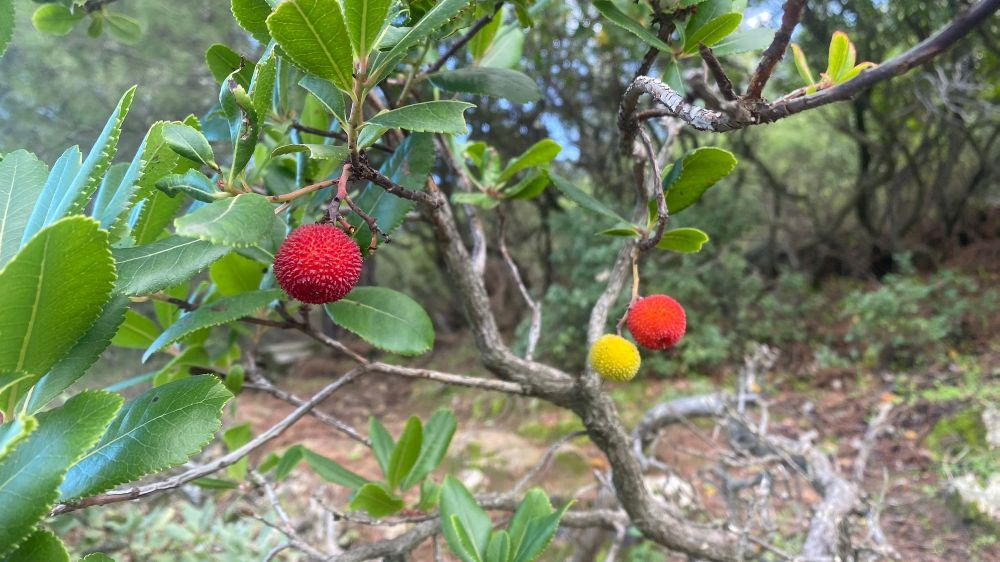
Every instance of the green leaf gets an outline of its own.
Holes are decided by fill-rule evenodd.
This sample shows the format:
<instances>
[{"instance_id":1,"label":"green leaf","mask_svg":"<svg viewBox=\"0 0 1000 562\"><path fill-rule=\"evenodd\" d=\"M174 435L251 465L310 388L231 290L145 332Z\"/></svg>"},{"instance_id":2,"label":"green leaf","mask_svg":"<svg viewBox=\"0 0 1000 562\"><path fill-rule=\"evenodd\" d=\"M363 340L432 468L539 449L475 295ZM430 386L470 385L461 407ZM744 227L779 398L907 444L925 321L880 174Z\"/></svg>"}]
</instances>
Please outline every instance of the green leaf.
<instances>
[{"instance_id":1,"label":"green leaf","mask_svg":"<svg viewBox=\"0 0 1000 562\"><path fill-rule=\"evenodd\" d=\"M549 516L554 511L546 494L539 488L535 487L528 491L516 509L508 525L508 531L510 535L512 544L512 552L517 553L525 541L527 529L529 522Z\"/></svg>"},{"instance_id":2,"label":"green leaf","mask_svg":"<svg viewBox=\"0 0 1000 562\"><path fill-rule=\"evenodd\" d=\"M373 47L374 47L387 16L392 2L388 0L343 0L343 6L348 30L356 59L365 59Z\"/></svg>"},{"instance_id":3,"label":"green leaf","mask_svg":"<svg viewBox=\"0 0 1000 562\"><path fill-rule=\"evenodd\" d=\"M37 418L31 415L20 415L0 426L0 461L20 443L33 432L37 429Z\"/></svg>"},{"instance_id":4,"label":"green leaf","mask_svg":"<svg viewBox=\"0 0 1000 562\"><path fill-rule=\"evenodd\" d=\"M325 305L325 309L334 323L355 334L377 348L403 355L418 355L430 350L434 342L434 330L430 318L421 305L405 294L387 288L370 286L360 286L355 288L341 300Z\"/></svg>"},{"instance_id":5,"label":"green leaf","mask_svg":"<svg viewBox=\"0 0 1000 562\"><path fill-rule=\"evenodd\" d=\"M731 34L727 37L713 46L713 53L718 56L722 56L757 50L762 50L769 46L772 41L775 34L775 30L766 28L751 28Z\"/></svg>"},{"instance_id":6,"label":"green leaf","mask_svg":"<svg viewBox=\"0 0 1000 562\"><path fill-rule=\"evenodd\" d=\"M5 506L0 512L0 556L10 550L29 535L37 522L47 514L58 496L58 488L68 467L75 463L98 440L121 405L121 396L101 391L88 390L75 395L60 407L37 415L38 428L0 461L0 505Z\"/></svg>"},{"instance_id":7,"label":"green leaf","mask_svg":"<svg viewBox=\"0 0 1000 562\"><path fill-rule=\"evenodd\" d=\"M298 465L304 457L306 448L300 444L290 447L280 459L276 466L275 478L278 482L284 480Z\"/></svg>"},{"instance_id":8,"label":"green leaf","mask_svg":"<svg viewBox=\"0 0 1000 562\"><path fill-rule=\"evenodd\" d=\"M663 79L666 84L682 96L686 94L686 84L681 73L680 66L676 60L671 60L664 69L663 74Z\"/></svg>"},{"instance_id":9,"label":"green leaf","mask_svg":"<svg viewBox=\"0 0 1000 562\"><path fill-rule=\"evenodd\" d=\"M226 451L230 453L237 450L249 442L253 436L252 430L249 423L239 425L228 428L223 434L222 438L226 447ZM236 480L241 480L245 479L247 474L248 458L244 457L235 463L226 468L227 476Z\"/></svg>"},{"instance_id":10,"label":"green leaf","mask_svg":"<svg viewBox=\"0 0 1000 562\"><path fill-rule=\"evenodd\" d=\"M43 190L48 172L47 166L32 154L24 150L17 150L6 155L0 163L0 269L18 252L31 211Z\"/></svg>"},{"instance_id":11,"label":"green leaf","mask_svg":"<svg viewBox=\"0 0 1000 562\"><path fill-rule=\"evenodd\" d=\"M524 32L515 24L502 27L493 43L479 63L481 67L504 68L515 68L519 66L522 57L525 38Z\"/></svg>"},{"instance_id":12,"label":"green leaf","mask_svg":"<svg viewBox=\"0 0 1000 562\"><path fill-rule=\"evenodd\" d=\"M239 484L230 480L203 477L191 481L191 483L203 489L218 490L230 490L239 488ZM239 462L245 463L246 457ZM237 465L233 465L227 468L231 469Z\"/></svg>"},{"instance_id":13,"label":"green leaf","mask_svg":"<svg viewBox=\"0 0 1000 562\"><path fill-rule=\"evenodd\" d=\"M351 43L338 0L286 0L280 4L267 19L267 26L272 36L289 59L303 70L331 81L346 92L351 92L353 83L353 61Z\"/></svg>"},{"instance_id":14,"label":"green leaf","mask_svg":"<svg viewBox=\"0 0 1000 562\"><path fill-rule=\"evenodd\" d=\"M254 245L270 232L274 216L272 205L265 196L254 194L242 194L237 196L213 202L175 220L175 228L178 235L211 241L216 244L235 247L246 247Z\"/></svg>"},{"instance_id":15,"label":"green leaf","mask_svg":"<svg viewBox=\"0 0 1000 562\"><path fill-rule=\"evenodd\" d=\"M854 48L846 34L838 30L832 35L828 55L828 64L826 74L827 78L835 83L838 82L840 76L854 66Z\"/></svg>"},{"instance_id":16,"label":"green leaf","mask_svg":"<svg viewBox=\"0 0 1000 562\"><path fill-rule=\"evenodd\" d=\"M114 156L123 121L132 102L135 90L134 85L122 97L115 111L108 120L86 159L81 164L79 150L75 147L65 151L52 169L43 192L30 217L22 241L32 236L42 228L69 214L82 213L100 183Z\"/></svg>"},{"instance_id":17,"label":"green leaf","mask_svg":"<svg viewBox=\"0 0 1000 562\"><path fill-rule=\"evenodd\" d=\"M732 153L724 149L713 147L703 147L694 150L685 155L682 160L675 163L674 167L681 166L681 170L676 180L669 184L665 184L667 209L670 213L675 215L693 204L702 197L706 190L726 176L735 168L737 161Z\"/></svg>"},{"instance_id":18,"label":"green leaf","mask_svg":"<svg viewBox=\"0 0 1000 562\"><path fill-rule=\"evenodd\" d=\"M183 463L209 443L220 426L220 418L223 406L232 396L215 377L190 377L148 390L129 402L122 408L101 439L85 456L68 471L60 490L62 500L89 496L152 473Z\"/></svg>"},{"instance_id":19,"label":"green leaf","mask_svg":"<svg viewBox=\"0 0 1000 562\"><path fill-rule=\"evenodd\" d=\"M73 13L64 5L54 4L45 4L36 9L32 16L32 22L34 26L38 31L49 34L59 36L67 35L71 31L75 25L83 16L82 11L78 13Z\"/></svg>"},{"instance_id":20,"label":"green leaf","mask_svg":"<svg viewBox=\"0 0 1000 562\"><path fill-rule=\"evenodd\" d=\"M356 490L367 484L368 480L345 468L332 460L325 457L308 449L304 449L304 456L311 469L324 480Z\"/></svg>"},{"instance_id":21,"label":"green leaf","mask_svg":"<svg viewBox=\"0 0 1000 562\"><path fill-rule=\"evenodd\" d=\"M99 230L97 221L81 216L73 216L56 222L35 235L0 271L0 311L0 371L20 371L41 376L68 352L97 319L113 288L115 273L106 231Z\"/></svg>"},{"instance_id":22,"label":"green leaf","mask_svg":"<svg viewBox=\"0 0 1000 562\"><path fill-rule=\"evenodd\" d=\"M394 152L381 166L380 172L399 185L414 191L422 191L435 162L436 154L432 135L423 133L415 133L407 136ZM355 202L359 207L372 217L384 232L391 235L403 222L406 216L415 206L415 202L389 194L383 188L372 183L367 183ZM360 217L352 213L347 222L356 228L354 236L363 252L367 252L372 235L370 228Z\"/></svg>"},{"instance_id":23,"label":"green leaf","mask_svg":"<svg viewBox=\"0 0 1000 562\"><path fill-rule=\"evenodd\" d=\"M36 383L27 399L26 410L32 413L36 412L58 396L86 373L110 344L113 337L124 318L129 302L126 297L118 295L112 297L104 306L97 320L69 352L65 355Z\"/></svg>"},{"instance_id":24,"label":"green leaf","mask_svg":"<svg viewBox=\"0 0 1000 562\"><path fill-rule=\"evenodd\" d=\"M797 44L792 43L791 48L793 52L794 62L800 77L805 83L807 86L816 83L811 73L808 63L802 50Z\"/></svg>"},{"instance_id":25,"label":"green leaf","mask_svg":"<svg viewBox=\"0 0 1000 562\"><path fill-rule=\"evenodd\" d=\"M393 110L380 113L369 119L369 123L391 128L398 128L418 132L434 132L463 135L468 133L467 127L464 116L464 111L476 105L459 101L446 100L417 103Z\"/></svg>"},{"instance_id":26,"label":"green leaf","mask_svg":"<svg viewBox=\"0 0 1000 562\"><path fill-rule=\"evenodd\" d=\"M91 19L91 22L87 29L88 36L92 38L98 38L103 31L104 25L104 16L99 12L95 12L90 15Z\"/></svg>"},{"instance_id":27,"label":"green leaf","mask_svg":"<svg viewBox=\"0 0 1000 562\"><path fill-rule=\"evenodd\" d=\"M720 41L738 28L742 20L742 13L727 13L713 19L686 36L683 49L685 53L691 54L697 52L700 44L703 43L709 47Z\"/></svg>"},{"instance_id":28,"label":"green leaf","mask_svg":"<svg viewBox=\"0 0 1000 562\"><path fill-rule=\"evenodd\" d=\"M695 253L700 251L703 245L709 241L708 235L704 232L696 228L677 228L665 232L657 246L658 248L672 251L680 253Z\"/></svg>"},{"instance_id":29,"label":"green leaf","mask_svg":"<svg viewBox=\"0 0 1000 562\"><path fill-rule=\"evenodd\" d=\"M271 13L271 6L267 0L232 0L231 5L231 10L235 18L241 27L251 34L258 42L265 44L269 42L271 38L266 23L266 19Z\"/></svg>"},{"instance_id":30,"label":"green leaf","mask_svg":"<svg viewBox=\"0 0 1000 562\"><path fill-rule=\"evenodd\" d=\"M146 349L160 335L160 330L156 324L149 318L133 310L127 310L124 321L120 326L111 343L118 347L137 349Z\"/></svg>"},{"instance_id":31,"label":"green leaf","mask_svg":"<svg viewBox=\"0 0 1000 562\"><path fill-rule=\"evenodd\" d=\"M429 479L425 479L421 482L420 491L420 498L417 508L428 513L437 506L441 490L441 486Z\"/></svg>"},{"instance_id":32,"label":"green leaf","mask_svg":"<svg viewBox=\"0 0 1000 562\"><path fill-rule=\"evenodd\" d=\"M500 175L498 182L503 182L511 178L518 172L526 168L538 166L549 163L561 152L562 147L555 141L551 139L543 139L530 147L523 153L509 163Z\"/></svg>"},{"instance_id":33,"label":"green leaf","mask_svg":"<svg viewBox=\"0 0 1000 562\"><path fill-rule=\"evenodd\" d=\"M253 66L247 62L247 58L235 52L227 46L220 44L213 44L206 52L205 59L210 71L218 84L222 84L234 71L239 71L236 75L237 83L245 88L249 88L253 72Z\"/></svg>"},{"instance_id":34,"label":"green leaf","mask_svg":"<svg viewBox=\"0 0 1000 562\"><path fill-rule=\"evenodd\" d=\"M476 33L468 43L468 50L475 62L479 62L483 57L492 44L502 23L503 17L502 9L496 11L491 20Z\"/></svg>"},{"instance_id":35,"label":"green leaf","mask_svg":"<svg viewBox=\"0 0 1000 562\"><path fill-rule=\"evenodd\" d=\"M101 553L92 553L80 559L80 562L116 562L112 558L105 554Z\"/></svg>"},{"instance_id":36,"label":"green leaf","mask_svg":"<svg viewBox=\"0 0 1000 562\"><path fill-rule=\"evenodd\" d=\"M379 54L372 65L370 75L373 82L381 81L405 55L407 51L449 20L459 12L468 6L468 0L442 0L425 13L423 17L404 34L389 51Z\"/></svg>"},{"instance_id":37,"label":"green leaf","mask_svg":"<svg viewBox=\"0 0 1000 562\"><path fill-rule=\"evenodd\" d=\"M631 33L648 45L666 53L672 52L669 45L660 40L654 33L618 9L612 2L605 0L600 0L593 3L598 10L603 15L615 24Z\"/></svg>"},{"instance_id":38,"label":"green leaf","mask_svg":"<svg viewBox=\"0 0 1000 562\"><path fill-rule=\"evenodd\" d=\"M350 503L349 507L352 511L363 510L367 511L370 516L377 519L391 515L398 512L403 508L404 504L403 500L391 494L379 485L374 483L366 483L359 489Z\"/></svg>"},{"instance_id":39,"label":"green leaf","mask_svg":"<svg viewBox=\"0 0 1000 562\"><path fill-rule=\"evenodd\" d=\"M511 546L510 535L505 531L500 531L492 534L486 552L485 562L508 562L511 554Z\"/></svg>"},{"instance_id":40,"label":"green leaf","mask_svg":"<svg viewBox=\"0 0 1000 562\"><path fill-rule=\"evenodd\" d=\"M2 57L13 36L15 16L15 12L13 0L0 0L0 57Z\"/></svg>"},{"instance_id":41,"label":"green leaf","mask_svg":"<svg viewBox=\"0 0 1000 562\"><path fill-rule=\"evenodd\" d=\"M392 437L381 422L376 418L372 417L369 421L369 437L371 441L373 451L384 475L388 475L389 460L395 447L395 443Z\"/></svg>"},{"instance_id":42,"label":"green leaf","mask_svg":"<svg viewBox=\"0 0 1000 562\"><path fill-rule=\"evenodd\" d=\"M267 267L256 260L249 259L235 253L230 253L211 265L210 272L210 278L223 296L230 296L253 291L259 288Z\"/></svg>"},{"instance_id":43,"label":"green leaf","mask_svg":"<svg viewBox=\"0 0 1000 562\"><path fill-rule=\"evenodd\" d=\"M557 531L561 518L572 502L568 502L562 509L544 517L529 520L526 526L523 539L520 544L517 552L513 558L513 562L533 562L546 549Z\"/></svg>"},{"instance_id":44,"label":"green leaf","mask_svg":"<svg viewBox=\"0 0 1000 562\"><path fill-rule=\"evenodd\" d=\"M457 422L453 413L445 408L437 410L423 427L423 434L419 454L410 471L401 481L400 489L405 491L417 483L422 481L439 465L447 450L457 427Z\"/></svg>"},{"instance_id":45,"label":"green leaf","mask_svg":"<svg viewBox=\"0 0 1000 562\"><path fill-rule=\"evenodd\" d=\"M274 43L269 43L263 55L254 68L249 90L249 94L253 102L253 107L258 123L263 123L270 113L273 103L274 87L277 76L277 57L275 50ZM254 146L256 143L256 136L252 139Z\"/></svg>"},{"instance_id":46,"label":"green leaf","mask_svg":"<svg viewBox=\"0 0 1000 562\"><path fill-rule=\"evenodd\" d=\"M489 517L479 506L471 494L460 481L449 475L445 479L440 498L440 509L442 524L442 533L454 553L467 562L483 559L492 529L492 522ZM462 541L458 528L463 529L468 541ZM466 543L470 548L466 549Z\"/></svg>"},{"instance_id":47,"label":"green leaf","mask_svg":"<svg viewBox=\"0 0 1000 562\"><path fill-rule=\"evenodd\" d=\"M239 394L245 381L245 371L242 365L237 364L232 366L226 374L224 381L226 388L235 396Z\"/></svg>"},{"instance_id":48,"label":"green leaf","mask_svg":"<svg viewBox=\"0 0 1000 562\"><path fill-rule=\"evenodd\" d=\"M117 292L131 296L153 293L185 281L231 251L228 247L214 245L210 242L174 235L146 245L129 248L123 248L112 250L118 269Z\"/></svg>"},{"instance_id":49,"label":"green leaf","mask_svg":"<svg viewBox=\"0 0 1000 562\"><path fill-rule=\"evenodd\" d=\"M537 101L542 97L540 89L532 79L519 71L502 68L469 67L460 69L436 73L428 77L431 83L442 90L484 95L508 99L512 102L522 104Z\"/></svg>"},{"instance_id":50,"label":"green leaf","mask_svg":"<svg viewBox=\"0 0 1000 562\"><path fill-rule=\"evenodd\" d=\"M386 476L388 485L392 489L396 489L400 484L410 473L420 452L423 438L421 421L415 416L411 416L408 420L400 437L396 444L390 457Z\"/></svg>"},{"instance_id":51,"label":"green leaf","mask_svg":"<svg viewBox=\"0 0 1000 562\"><path fill-rule=\"evenodd\" d=\"M854 78L863 71L872 68L879 66L875 63L866 61L858 64L849 70L840 77L840 82L842 83L850 80Z\"/></svg>"},{"instance_id":52,"label":"green leaf","mask_svg":"<svg viewBox=\"0 0 1000 562\"><path fill-rule=\"evenodd\" d=\"M639 231L634 225L623 225L614 227L597 232L598 235L602 235L616 237L637 237L641 235Z\"/></svg>"},{"instance_id":53,"label":"green leaf","mask_svg":"<svg viewBox=\"0 0 1000 562\"><path fill-rule=\"evenodd\" d=\"M479 192L454 192L451 197L451 201L456 204L469 204L478 206L488 210L494 208L499 205L500 201L498 198L487 193Z\"/></svg>"},{"instance_id":54,"label":"green leaf","mask_svg":"<svg viewBox=\"0 0 1000 562\"><path fill-rule=\"evenodd\" d=\"M284 293L279 289L269 289L245 293L212 301L182 316L162 333L150 346L142 357L144 363L153 353L195 331L227 323L252 314L281 297Z\"/></svg>"},{"instance_id":55,"label":"green leaf","mask_svg":"<svg viewBox=\"0 0 1000 562\"><path fill-rule=\"evenodd\" d=\"M148 192L147 186L152 177L144 184L140 182L144 175L148 163L155 162L151 171L153 175L163 172L163 166L157 159L155 152L158 148L157 143L163 141L162 133L165 123L157 122L148 130L129 165L125 168L119 177L111 173L124 164L114 164L108 171L97 193L92 209L92 216L99 219L103 228L112 233L112 242L117 241L123 231L128 213L137 200L145 197ZM147 146L152 147L154 152L153 156L146 155Z\"/></svg>"},{"instance_id":56,"label":"green leaf","mask_svg":"<svg viewBox=\"0 0 1000 562\"><path fill-rule=\"evenodd\" d=\"M207 140L200 131L190 126L180 123L168 123L163 126L162 134L165 141L170 148L181 156L215 169L219 167L215 160L213 151Z\"/></svg>"},{"instance_id":57,"label":"green leaf","mask_svg":"<svg viewBox=\"0 0 1000 562\"><path fill-rule=\"evenodd\" d=\"M630 223L628 221L606 206L578 188L569 181L557 175L550 173L549 176L554 186L565 196L582 207L590 211L604 216L613 219L618 223Z\"/></svg>"},{"instance_id":58,"label":"green leaf","mask_svg":"<svg viewBox=\"0 0 1000 562\"><path fill-rule=\"evenodd\" d=\"M15 550L3 558L2 562L69 562L69 555L61 540L50 531L38 528Z\"/></svg>"},{"instance_id":59,"label":"green leaf","mask_svg":"<svg viewBox=\"0 0 1000 562\"><path fill-rule=\"evenodd\" d=\"M339 121L342 127L347 127L346 106L343 93L334 86L330 81L311 75L307 75L299 81L299 85L309 92L322 104L325 109Z\"/></svg>"},{"instance_id":60,"label":"green leaf","mask_svg":"<svg viewBox=\"0 0 1000 562\"><path fill-rule=\"evenodd\" d=\"M543 171L539 172L537 171L527 175L516 184L504 188L503 193L503 197L507 199L520 199L527 200L532 199L540 195L550 183L550 179L547 173Z\"/></svg>"},{"instance_id":61,"label":"green leaf","mask_svg":"<svg viewBox=\"0 0 1000 562\"><path fill-rule=\"evenodd\" d=\"M129 16L118 13L106 13L104 17L107 25L107 30L112 37L120 42L130 45L136 44L142 39L143 31L141 24L135 19Z\"/></svg>"},{"instance_id":62,"label":"green leaf","mask_svg":"<svg viewBox=\"0 0 1000 562\"><path fill-rule=\"evenodd\" d=\"M272 152L272 157L286 154L301 153L306 153L310 159L329 160L333 160L338 164L346 160L349 156L349 151L347 146L339 145L313 144L289 144L275 148Z\"/></svg>"},{"instance_id":63,"label":"green leaf","mask_svg":"<svg viewBox=\"0 0 1000 562\"><path fill-rule=\"evenodd\" d=\"M167 195L172 196L182 194L195 200L210 203L222 198L228 198L229 194L217 190L210 179L196 170L192 169L182 174L169 174L164 176L156 182L155 187Z\"/></svg>"}]
</instances>

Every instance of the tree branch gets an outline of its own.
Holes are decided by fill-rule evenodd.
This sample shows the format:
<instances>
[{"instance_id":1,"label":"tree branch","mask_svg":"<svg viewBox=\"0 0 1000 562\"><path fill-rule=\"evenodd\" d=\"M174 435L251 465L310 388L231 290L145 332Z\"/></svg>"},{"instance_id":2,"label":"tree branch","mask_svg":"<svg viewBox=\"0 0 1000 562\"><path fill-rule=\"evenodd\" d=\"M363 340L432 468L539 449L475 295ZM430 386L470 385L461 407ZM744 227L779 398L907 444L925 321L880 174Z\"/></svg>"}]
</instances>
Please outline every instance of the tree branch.
<instances>
[{"instance_id":1,"label":"tree branch","mask_svg":"<svg viewBox=\"0 0 1000 562\"><path fill-rule=\"evenodd\" d=\"M730 79L722 67L720 62L714 54L711 48L703 44L699 44L699 53L712 74L724 98L729 101L733 101L738 99L735 89Z\"/></svg>"},{"instance_id":2,"label":"tree branch","mask_svg":"<svg viewBox=\"0 0 1000 562\"><path fill-rule=\"evenodd\" d=\"M793 31L801 16L802 10L805 4L805 0L786 0L783 6L783 13L781 25L768 48L762 53L762 58L750 80L746 94L746 99L760 99L763 90L775 66L782 58L786 50Z\"/></svg>"}]
</instances>

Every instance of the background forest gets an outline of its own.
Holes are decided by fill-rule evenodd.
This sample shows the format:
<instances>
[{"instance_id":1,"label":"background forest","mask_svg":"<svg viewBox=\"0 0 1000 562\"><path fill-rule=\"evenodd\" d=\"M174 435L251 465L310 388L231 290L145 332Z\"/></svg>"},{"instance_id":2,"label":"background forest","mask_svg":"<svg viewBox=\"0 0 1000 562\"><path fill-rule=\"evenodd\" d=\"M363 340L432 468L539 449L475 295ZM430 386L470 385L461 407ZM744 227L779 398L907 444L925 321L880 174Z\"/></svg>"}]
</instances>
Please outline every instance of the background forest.
<instances>
[{"instance_id":1,"label":"background forest","mask_svg":"<svg viewBox=\"0 0 1000 562\"><path fill-rule=\"evenodd\" d=\"M763 357L773 423L816 433L825 453L854 458L878 404L892 404L862 480L891 500L880 503L882 526L902 560L1000 560L1000 204L1000 20L995 17L933 62L843 102L767 125L725 134L679 132L678 152L710 144L733 152L741 165L671 226L699 225L712 239L698 254L656 253L643 262L644 291L668 293L685 304L689 332L677 349L644 361L643 380L611 391L626 422L633 426L650 404L733 386L748 357ZM121 0L108 7L141 23L142 38L106 32L91 38L82 25L58 39L33 29L30 9L20 9L13 43L0 62L0 154L25 146L49 163L68 145L91 143L123 90L140 84L120 141L125 162L152 122L206 115L219 88L205 61L205 51L216 42L256 56L263 47L235 24L227 2ZM607 205L627 214L621 194L632 191L632 169L618 154L617 107L647 48L624 29L610 24L587 2L545 2L528 34L511 33L501 52L542 87L543 100L521 105L482 96L469 114L470 140L486 139L505 161L546 137L564 146L552 168ZM450 405L463 421L447 458L470 488L508 485L540 458L554 438L581 428L576 417L531 398L477 393L407 380L368 378L336 404L337 417L362 424L374 413L397 435L408 417ZM512 203L504 214L509 250L544 313L536 356L569 369L584 368L587 318L621 241L596 234L592 217L552 188L536 199ZM168 498L73 513L53 523L77 555L100 550L123 560L257 560L282 540L279 533L239 510L234 492L191 486ZM794 39L815 69L823 66L830 36L847 29L861 60L886 61L946 24L967 2L949 0L836 0L808 2ZM420 302L430 313L439 339L433 352L414 361L416 366L474 374L482 372L429 227L407 222L366 266L363 284L390 285ZM306 340L276 338L264 347L284 386L306 396L324 383L325 373L340 361ZM307 497L316 476L298 469L278 488L303 533L333 546L358 540L362 531L338 529L338 520ZM661 440L660 451L684 477L698 475L699 487L678 492L702 502L727 502L727 492L695 454L706 429L679 426ZM497 248L489 248L485 278L502 330L517 351L527 345L529 312ZM604 462L598 450L580 440L557 454L542 480L549 495L572 495ZM320 424L308 417L273 445L274 452L300 441L345 464L361 455L353 442L320 431ZM292 408L264 393L244 391L227 410L225 424L265 428ZM121 347L102 358L79 384L129 389L141 351ZM599 560L603 540L563 530L543 560ZM782 2L751 0L743 25L776 28ZM653 543L632 538L619 558L633 562L674 560ZM789 55L777 67L764 97L802 86ZM757 62L754 53L727 56L730 75L744 81ZM303 126L326 130L329 117L306 106L298 118ZM485 215L487 233L499 228L494 215ZM433 559L426 544L414 559ZM142 368L154 372L167 361L153 361Z\"/></svg>"}]
</instances>

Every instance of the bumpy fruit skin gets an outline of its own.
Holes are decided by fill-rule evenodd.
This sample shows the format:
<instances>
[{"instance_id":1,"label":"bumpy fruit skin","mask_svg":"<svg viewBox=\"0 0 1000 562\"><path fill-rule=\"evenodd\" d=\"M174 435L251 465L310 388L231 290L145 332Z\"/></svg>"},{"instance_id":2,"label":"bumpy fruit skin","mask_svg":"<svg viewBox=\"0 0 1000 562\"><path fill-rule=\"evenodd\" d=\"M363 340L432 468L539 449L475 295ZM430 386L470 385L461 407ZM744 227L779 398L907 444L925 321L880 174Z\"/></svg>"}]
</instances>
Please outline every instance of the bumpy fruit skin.
<instances>
[{"instance_id":1,"label":"bumpy fruit skin","mask_svg":"<svg viewBox=\"0 0 1000 562\"><path fill-rule=\"evenodd\" d=\"M641 358L637 347L632 343L623 337L611 334L607 334L600 337L591 347L588 358L590 366L605 379L622 382L630 380L636 376L641 363Z\"/></svg>"},{"instance_id":2,"label":"bumpy fruit skin","mask_svg":"<svg viewBox=\"0 0 1000 562\"><path fill-rule=\"evenodd\" d=\"M282 244L275 257L274 272L280 286L288 295L303 302L314 304L323 304L336 301L347 295L359 280L362 266L361 252L355 241L333 224L312 224L300 227L293 231Z\"/></svg>"},{"instance_id":3,"label":"bumpy fruit skin","mask_svg":"<svg viewBox=\"0 0 1000 562\"><path fill-rule=\"evenodd\" d=\"M654 350L662 350L674 347L686 332L686 316L683 308L675 299L663 294L656 294L640 299L633 304L629 311L627 321L627 327L638 344L646 348Z\"/></svg>"}]
</instances>

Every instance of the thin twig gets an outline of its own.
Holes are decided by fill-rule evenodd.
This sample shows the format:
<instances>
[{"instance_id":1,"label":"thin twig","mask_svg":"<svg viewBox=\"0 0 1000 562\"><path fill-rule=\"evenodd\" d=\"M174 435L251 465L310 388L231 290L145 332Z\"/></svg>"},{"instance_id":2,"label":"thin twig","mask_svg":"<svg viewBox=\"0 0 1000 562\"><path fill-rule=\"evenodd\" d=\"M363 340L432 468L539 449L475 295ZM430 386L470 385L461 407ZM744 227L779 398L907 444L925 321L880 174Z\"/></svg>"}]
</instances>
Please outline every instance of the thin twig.
<instances>
[{"instance_id":1,"label":"thin twig","mask_svg":"<svg viewBox=\"0 0 1000 562\"><path fill-rule=\"evenodd\" d=\"M722 67L720 62L714 54L711 48L700 42L699 47L699 52L711 73L725 100L735 101L738 97L732 82Z\"/></svg>"},{"instance_id":2,"label":"thin twig","mask_svg":"<svg viewBox=\"0 0 1000 562\"><path fill-rule=\"evenodd\" d=\"M501 12L503 2L501 1L495 5L493 13L482 17L474 23L464 35L447 49L439 58L424 71L419 75L422 77L439 71L450 58L454 55L488 24Z\"/></svg>"},{"instance_id":3,"label":"thin twig","mask_svg":"<svg viewBox=\"0 0 1000 562\"><path fill-rule=\"evenodd\" d=\"M662 238L669 216L662 184L662 174L651 139L645 129L640 126L639 134L651 166L653 192L657 205L658 214L656 224L652 236L647 233L639 243L638 247L640 251L647 251L657 245Z\"/></svg>"},{"instance_id":4,"label":"thin twig","mask_svg":"<svg viewBox=\"0 0 1000 562\"><path fill-rule=\"evenodd\" d=\"M799 21L806 0L786 0L783 6L782 22L771 43L764 52L755 72L750 80L746 94L746 99L760 99L763 90L777 62L781 60L786 50L793 31Z\"/></svg>"},{"instance_id":5,"label":"thin twig","mask_svg":"<svg viewBox=\"0 0 1000 562\"><path fill-rule=\"evenodd\" d=\"M532 360L541 333L542 317L541 304L532 297L524 282L519 269L507 248L505 227L506 223L506 214L501 206L497 209L498 231L498 244L500 252L525 302L531 311L531 321L528 334L528 339L525 352L525 360Z\"/></svg>"}]
</instances>

